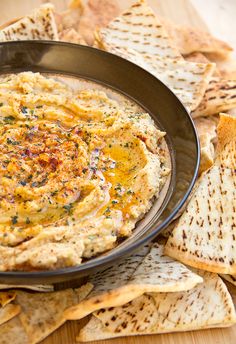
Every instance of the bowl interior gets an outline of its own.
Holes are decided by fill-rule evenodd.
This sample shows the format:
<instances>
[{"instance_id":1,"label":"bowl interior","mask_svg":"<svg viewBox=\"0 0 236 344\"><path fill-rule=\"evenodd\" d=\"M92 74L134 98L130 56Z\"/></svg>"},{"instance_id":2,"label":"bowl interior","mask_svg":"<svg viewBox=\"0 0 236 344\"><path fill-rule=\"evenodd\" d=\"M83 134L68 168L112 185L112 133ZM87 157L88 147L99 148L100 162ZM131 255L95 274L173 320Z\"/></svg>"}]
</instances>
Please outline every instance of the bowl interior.
<instances>
[{"instance_id":1,"label":"bowl interior","mask_svg":"<svg viewBox=\"0 0 236 344\"><path fill-rule=\"evenodd\" d=\"M92 48L66 43L39 41L23 41L19 42L0 43L0 74L7 73L14 73L24 71L35 71L77 78L81 78L96 82L103 87L114 90L132 99L151 115L158 127L166 132L166 142L169 149L172 168L171 176L162 193L162 202L157 200L152 208L138 225L132 236L112 250L98 257L85 262L78 266L51 271L29 272L0 272L0 283L23 284L32 283L52 283L70 280L87 275L115 262L125 255L130 253L154 237L172 220L184 203L191 190L196 178L199 162L199 145L194 127L191 119L183 105L178 99L166 86L153 76L139 67L117 56Z\"/></svg>"}]
</instances>

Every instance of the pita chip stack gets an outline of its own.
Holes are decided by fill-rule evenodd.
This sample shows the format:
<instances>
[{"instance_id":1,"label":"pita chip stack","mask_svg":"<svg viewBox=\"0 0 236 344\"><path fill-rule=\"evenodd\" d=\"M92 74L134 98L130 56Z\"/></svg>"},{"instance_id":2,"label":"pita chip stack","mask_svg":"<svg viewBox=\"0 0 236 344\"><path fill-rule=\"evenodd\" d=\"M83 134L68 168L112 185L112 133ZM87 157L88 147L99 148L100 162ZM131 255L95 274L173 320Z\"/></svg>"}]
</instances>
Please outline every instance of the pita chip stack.
<instances>
[{"instance_id":1,"label":"pita chip stack","mask_svg":"<svg viewBox=\"0 0 236 344\"><path fill-rule=\"evenodd\" d=\"M211 116L206 118L204 117L200 117L195 119L194 122L198 135L200 141L201 153L201 158L200 163L199 174L200 174L205 171L212 166L214 162L215 150L214 144L217 136L216 131L218 120L218 116Z\"/></svg>"},{"instance_id":2,"label":"pita chip stack","mask_svg":"<svg viewBox=\"0 0 236 344\"><path fill-rule=\"evenodd\" d=\"M54 17L53 10L54 7L50 4L44 4L34 11L29 15L22 18L10 25L0 30L0 41L30 40L58 40L58 36L57 29Z\"/></svg>"},{"instance_id":3,"label":"pita chip stack","mask_svg":"<svg viewBox=\"0 0 236 344\"><path fill-rule=\"evenodd\" d=\"M95 275L90 281L95 287L91 294L79 304L65 311L65 317L70 320L79 319L93 312L102 308L120 306L147 292L160 292L167 291L169 292L192 289L197 283L202 283L202 278L180 263L168 257L163 254L163 246L156 243L152 247L149 253L145 256L139 257L138 255L134 255L120 263L118 266L107 270L103 273Z\"/></svg>"},{"instance_id":4,"label":"pita chip stack","mask_svg":"<svg viewBox=\"0 0 236 344\"><path fill-rule=\"evenodd\" d=\"M183 215L181 216L177 225L171 234L165 247L165 254L166 254L191 266L209 271L226 274L236 274L236 175L235 171L236 165L236 118L221 113L219 124L217 130L218 137L217 156L215 163L206 173L202 175L200 182Z\"/></svg>"},{"instance_id":5,"label":"pita chip stack","mask_svg":"<svg viewBox=\"0 0 236 344\"><path fill-rule=\"evenodd\" d=\"M98 340L125 336L153 334L194 330L215 327L223 327L230 326L236 322L236 316L234 306L230 295L224 283L217 274L201 271L197 271L205 281L189 291L168 293L153 293L141 296L126 304L120 307L108 308L95 312L90 320L80 332L77 338L78 341L83 341Z\"/></svg>"},{"instance_id":6,"label":"pita chip stack","mask_svg":"<svg viewBox=\"0 0 236 344\"><path fill-rule=\"evenodd\" d=\"M220 78L213 78L210 82L205 93L203 98L201 102L197 108L191 114L193 118L204 116L208 116L232 109L236 107L236 80L224 80Z\"/></svg>"},{"instance_id":7,"label":"pita chip stack","mask_svg":"<svg viewBox=\"0 0 236 344\"><path fill-rule=\"evenodd\" d=\"M132 6L121 15L115 19L105 28L99 30L96 34L96 40L98 45L105 50L118 55L137 64L157 77L169 87L180 99L189 110L194 110L200 103L209 82L211 76L215 69L215 65L210 63L198 63L185 61L173 42L168 35L162 23L154 13L150 7L148 7L144 1L139 1Z\"/></svg>"}]
</instances>

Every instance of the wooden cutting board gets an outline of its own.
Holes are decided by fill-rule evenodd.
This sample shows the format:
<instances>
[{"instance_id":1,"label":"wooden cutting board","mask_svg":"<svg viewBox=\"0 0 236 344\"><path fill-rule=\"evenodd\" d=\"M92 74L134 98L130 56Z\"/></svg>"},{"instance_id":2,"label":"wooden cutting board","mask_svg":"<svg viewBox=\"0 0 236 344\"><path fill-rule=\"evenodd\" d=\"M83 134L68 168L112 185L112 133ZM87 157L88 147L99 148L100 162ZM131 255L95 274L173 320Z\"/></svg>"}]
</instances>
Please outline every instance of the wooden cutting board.
<instances>
[{"instance_id":1,"label":"wooden cutting board","mask_svg":"<svg viewBox=\"0 0 236 344\"><path fill-rule=\"evenodd\" d=\"M92 343L99 344L153 344L157 343L162 344L236 344L236 326L225 329L213 329L190 332L147 336L120 338L116 339L96 342ZM157 13L168 18L178 24L184 24L193 26L208 30L206 23L204 23L200 16L192 5L189 0L148 0L148 2ZM23 0L19 1L13 0L0 0L0 25L5 22L14 18L19 17L30 12L32 8L36 7L40 4L47 1L39 0ZM42 344L75 344L75 337L79 330L86 322L86 320L81 321L73 321L68 322L63 326L42 342ZM62 10L66 8L68 0L52 0L58 10ZM128 7L133 1L131 0L117 0L122 8ZM228 284L230 290L236 305L236 288ZM210 0L206 0L204 6L207 12L207 2ZM218 0L216 2L220 5L220 1Z\"/></svg>"}]
</instances>

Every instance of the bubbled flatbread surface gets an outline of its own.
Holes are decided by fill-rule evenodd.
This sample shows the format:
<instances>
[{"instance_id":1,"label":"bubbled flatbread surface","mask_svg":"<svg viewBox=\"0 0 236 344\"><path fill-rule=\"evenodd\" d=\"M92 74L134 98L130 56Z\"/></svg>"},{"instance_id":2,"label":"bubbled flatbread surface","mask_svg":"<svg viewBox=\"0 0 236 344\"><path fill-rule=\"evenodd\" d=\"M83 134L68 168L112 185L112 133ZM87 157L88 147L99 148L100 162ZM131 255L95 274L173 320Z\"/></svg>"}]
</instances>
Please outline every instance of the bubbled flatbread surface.
<instances>
[{"instance_id":1,"label":"bubbled flatbread surface","mask_svg":"<svg viewBox=\"0 0 236 344\"><path fill-rule=\"evenodd\" d=\"M236 322L236 318L234 306L230 295L223 281L215 274L198 270L199 271L195 271L203 277L204 282L189 291L168 293L154 293L142 296L121 307L109 308L103 309L94 313L92 318L79 333L77 340L82 341L105 339L124 336L152 334L194 330L215 327L223 327L232 325Z\"/></svg>"},{"instance_id":2,"label":"bubbled flatbread surface","mask_svg":"<svg viewBox=\"0 0 236 344\"><path fill-rule=\"evenodd\" d=\"M166 254L192 266L215 272L230 274L235 274L236 270L236 220L235 216L236 202L236 176L235 172L236 160L235 152L236 140L236 119L227 115L221 115L218 130L218 154L215 164L202 176L198 186L186 209L168 240L165 249Z\"/></svg>"}]
</instances>

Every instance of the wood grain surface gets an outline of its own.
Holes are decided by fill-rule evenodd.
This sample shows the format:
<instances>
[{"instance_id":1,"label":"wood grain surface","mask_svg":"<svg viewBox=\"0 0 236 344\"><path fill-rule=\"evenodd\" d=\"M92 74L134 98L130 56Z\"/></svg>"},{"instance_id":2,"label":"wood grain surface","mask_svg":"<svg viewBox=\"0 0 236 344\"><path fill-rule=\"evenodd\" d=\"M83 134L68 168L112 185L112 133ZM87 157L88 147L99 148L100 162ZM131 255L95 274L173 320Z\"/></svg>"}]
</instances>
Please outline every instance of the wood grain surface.
<instances>
[{"instance_id":1,"label":"wood grain surface","mask_svg":"<svg viewBox=\"0 0 236 344\"><path fill-rule=\"evenodd\" d=\"M116 339L96 342L92 343L109 344L168 344L236 344L236 326L225 329L215 329L159 335L120 338ZM220 33L220 38L224 38L224 31L231 44L234 43L236 48L235 30L232 29L236 22L235 20L236 0L191 0L202 14L206 21L209 17L210 31L214 34ZM148 2L156 12L179 24L184 24L202 28L208 29L206 24L193 6L190 0L149 0ZM0 0L0 25L7 21L21 16L30 12L31 9L46 1L40 0ZM72 321L68 322L41 343L43 344L74 344L76 335L81 327L86 323L86 319L79 321ZM62 10L66 7L68 0L51 0L58 10ZM127 7L134 1L126 0L117 0L122 8ZM236 304L236 287L227 284L231 292ZM224 16L225 20L230 22L221 23L219 28L219 17ZM232 23L230 27L228 23Z\"/></svg>"}]
</instances>

